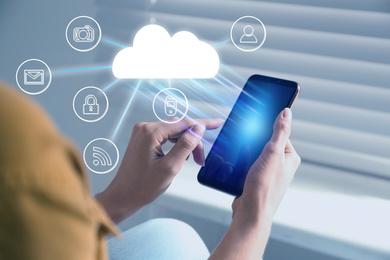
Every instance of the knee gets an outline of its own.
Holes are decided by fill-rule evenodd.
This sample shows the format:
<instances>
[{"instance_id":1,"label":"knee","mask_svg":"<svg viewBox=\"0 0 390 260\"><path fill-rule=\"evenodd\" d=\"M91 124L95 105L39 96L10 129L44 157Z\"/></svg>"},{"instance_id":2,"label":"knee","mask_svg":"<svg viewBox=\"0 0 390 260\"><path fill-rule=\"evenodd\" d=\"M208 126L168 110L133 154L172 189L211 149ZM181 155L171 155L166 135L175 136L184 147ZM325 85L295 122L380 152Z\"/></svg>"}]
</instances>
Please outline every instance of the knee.
<instances>
[{"instance_id":1,"label":"knee","mask_svg":"<svg viewBox=\"0 0 390 260\"><path fill-rule=\"evenodd\" d=\"M157 232L161 232L165 234L170 233L171 235L175 235L180 236L184 234L186 237L195 236L195 237L199 236L195 230L188 224L182 221L176 219L166 218L155 218L157 219L153 219L149 220L142 224L143 225L151 227Z\"/></svg>"},{"instance_id":2,"label":"knee","mask_svg":"<svg viewBox=\"0 0 390 260\"><path fill-rule=\"evenodd\" d=\"M191 226L184 222L179 220L166 218L161 218L159 219L153 219L146 222L142 225L148 226L148 230L149 229L159 238L157 242L160 246L164 246L165 248L176 252L177 255L185 255L189 258L181 258L184 259L207 259L209 256L209 252L206 246L203 241L199 235Z\"/></svg>"},{"instance_id":3,"label":"knee","mask_svg":"<svg viewBox=\"0 0 390 260\"><path fill-rule=\"evenodd\" d=\"M110 259L128 259L123 256L130 256L134 259L146 259L173 260L171 259L190 260L207 259L209 256L209 252L206 246L196 231L189 225L181 221L173 219L153 219L128 230L123 233L120 239L113 238L108 241L110 255Z\"/></svg>"}]
</instances>

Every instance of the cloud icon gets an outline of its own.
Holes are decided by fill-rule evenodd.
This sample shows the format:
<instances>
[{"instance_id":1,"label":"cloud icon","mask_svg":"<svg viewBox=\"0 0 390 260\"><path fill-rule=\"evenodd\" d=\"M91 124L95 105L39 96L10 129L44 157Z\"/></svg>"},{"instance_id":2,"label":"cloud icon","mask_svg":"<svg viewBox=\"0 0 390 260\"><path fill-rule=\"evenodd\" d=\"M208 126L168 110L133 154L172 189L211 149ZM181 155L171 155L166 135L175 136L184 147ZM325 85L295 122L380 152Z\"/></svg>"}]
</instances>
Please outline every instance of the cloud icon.
<instances>
[{"instance_id":1,"label":"cloud icon","mask_svg":"<svg viewBox=\"0 0 390 260\"><path fill-rule=\"evenodd\" d=\"M120 51L115 57L112 68L114 76L118 78L212 78L217 74L219 67L219 58L217 53L214 48L204 42L199 40L195 35L187 31L180 31L172 36L162 27L158 25L147 25L139 30L136 35L133 42L133 47L126 48Z\"/></svg>"}]
</instances>

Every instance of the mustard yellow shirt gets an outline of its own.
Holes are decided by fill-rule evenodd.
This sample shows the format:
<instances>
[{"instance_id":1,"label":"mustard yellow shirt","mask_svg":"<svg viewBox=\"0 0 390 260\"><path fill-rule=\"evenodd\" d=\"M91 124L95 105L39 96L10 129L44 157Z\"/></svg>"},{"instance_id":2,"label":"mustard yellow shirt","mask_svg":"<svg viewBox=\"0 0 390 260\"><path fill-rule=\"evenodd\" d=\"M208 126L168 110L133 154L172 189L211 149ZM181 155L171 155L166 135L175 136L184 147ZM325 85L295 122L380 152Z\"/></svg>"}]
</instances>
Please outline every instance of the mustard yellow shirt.
<instances>
[{"instance_id":1,"label":"mustard yellow shirt","mask_svg":"<svg viewBox=\"0 0 390 260\"><path fill-rule=\"evenodd\" d=\"M118 233L116 228L97 201L90 195L89 186L84 168L74 147L59 132L42 109L23 94L11 88L0 82L0 260L78 260L107 259L104 236L109 233Z\"/></svg>"}]
</instances>

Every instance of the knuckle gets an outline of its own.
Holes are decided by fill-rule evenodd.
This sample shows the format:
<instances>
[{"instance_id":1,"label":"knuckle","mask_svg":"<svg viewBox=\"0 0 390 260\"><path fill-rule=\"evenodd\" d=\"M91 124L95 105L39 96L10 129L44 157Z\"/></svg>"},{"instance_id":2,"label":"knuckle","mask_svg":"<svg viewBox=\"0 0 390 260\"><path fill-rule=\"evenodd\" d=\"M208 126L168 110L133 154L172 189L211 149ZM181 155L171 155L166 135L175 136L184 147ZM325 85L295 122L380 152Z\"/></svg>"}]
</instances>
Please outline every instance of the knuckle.
<instances>
[{"instance_id":1,"label":"knuckle","mask_svg":"<svg viewBox=\"0 0 390 260\"><path fill-rule=\"evenodd\" d=\"M178 122L175 124L180 124L184 130L185 129L191 128L192 125L190 119L185 117L185 118L182 119Z\"/></svg>"},{"instance_id":2,"label":"knuckle","mask_svg":"<svg viewBox=\"0 0 390 260\"><path fill-rule=\"evenodd\" d=\"M185 150L192 151L194 149L195 145L195 143L193 139L188 137L189 136L182 136L181 140L180 138L181 144L181 145Z\"/></svg>"},{"instance_id":3,"label":"knuckle","mask_svg":"<svg viewBox=\"0 0 390 260\"><path fill-rule=\"evenodd\" d=\"M148 136L152 136L154 132L154 127L152 123L146 123L142 125L141 129L140 129L142 133Z\"/></svg>"},{"instance_id":4,"label":"knuckle","mask_svg":"<svg viewBox=\"0 0 390 260\"><path fill-rule=\"evenodd\" d=\"M133 130L133 134L149 137L152 137L155 131L155 129L153 123L150 123L142 122L134 125Z\"/></svg>"},{"instance_id":5,"label":"knuckle","mask_svg":"<svg viewBox=\"0 0 390 260\"><path fill-rule=\"evenodd\" d=\"M139 131L145 123L143 122L139 122L135 124L133 128L134 131Z\"/></svg>"},{"instance_id":6,"label":"knuckle","mask_svg":"<svg viewBox=\"0 0 390 260\"><path fill-rule=\"evenodd\" d=\"M182 119L181 122L181 123L185 125L189 125L190 123L189 118L186 117Z\"/></svg>"},{"instance_id":7,"label":"knuckle","mask_svg":"<svg viewBox=\"0 0 390 260\"><path fill-rule=\"evenodd\" d=\"M280 122L279 127L285 135L289 136L290 134L291 129L289 123L285 121L281 121L283 122Z\"/></svg>"}]
</instances>

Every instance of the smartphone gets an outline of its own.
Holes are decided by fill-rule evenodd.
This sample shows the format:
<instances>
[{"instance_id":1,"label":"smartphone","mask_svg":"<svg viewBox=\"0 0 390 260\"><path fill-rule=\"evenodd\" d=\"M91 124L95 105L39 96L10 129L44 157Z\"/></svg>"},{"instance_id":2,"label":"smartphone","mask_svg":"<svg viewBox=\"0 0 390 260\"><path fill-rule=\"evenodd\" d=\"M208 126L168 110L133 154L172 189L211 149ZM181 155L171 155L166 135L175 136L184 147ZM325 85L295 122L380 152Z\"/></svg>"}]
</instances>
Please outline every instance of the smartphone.
<instances>
[{"instance_id":1,"label":"smartphone","mask_svg":"<svg viewBox=\"0 0 390 260\"><path fill-rule=\"evenodd\" d=\"M198 174L198 181L202 184L215 189L237 196L242 194L246 176L249 170L261 153L264 147L271 137L273 132L273 125L276 118L281 111L287 107L292 107L300 91L300 87L298 83L292 81L260 75L252 75L247 81L211 149L205 161L205 165L200 170Z\"/></svg>"}]
</instances>

